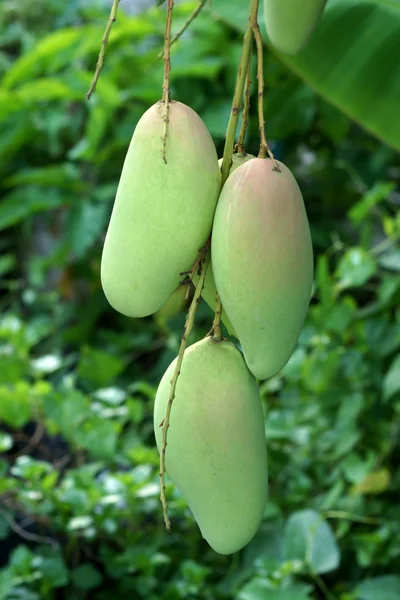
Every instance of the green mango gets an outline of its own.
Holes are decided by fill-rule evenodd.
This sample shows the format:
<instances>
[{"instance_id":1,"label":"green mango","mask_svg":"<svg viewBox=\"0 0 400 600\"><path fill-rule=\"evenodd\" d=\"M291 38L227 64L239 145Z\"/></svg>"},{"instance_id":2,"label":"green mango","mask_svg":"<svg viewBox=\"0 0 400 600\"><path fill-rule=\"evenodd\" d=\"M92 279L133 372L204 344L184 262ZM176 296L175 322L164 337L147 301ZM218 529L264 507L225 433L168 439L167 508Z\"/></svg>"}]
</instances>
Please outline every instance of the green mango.
<instances>
[{"instance_id":1,"label":"green mango","mask_svg":"<svg viewBox=\"0 0 400 600\"><path fill-rule=\"evenodd\" d=\"M188 290L188 284L184 283L186 284L179 285L173 293L168 299L166 303L162 306L160 310L155 313L154 318L158 324L163 325L169 320L175 317L183 311L186 302L185 298Z\"/></svg>"},{"instance_id":2,"label":"green mango","mask_svg":"<svg viewBox=\"0 0 400 600\"><path fill-rule=\"evenodd\" d=\"M171 410L165 459L167 472L187 502L199 526L203 536L214 550L221 554L230 554L243 548L254 536L263 517L268 489L267 456L263 413L257 383L247 368L240 352L233 343L227 341L217 342L209 337L193 345L186 350L176 388L176 394ZM154 411L154 425L157 448L161 452L162 436L160 424L164 418L170 390L170 382L176 366L176 359L168 368L161 381L156 395Z\"/></svg>"},{"instance_id":3,"label":"green mango","mask_svg":"<svg viewBox=\"0 0 400 600\"><path fill-rule=\"evenodd\" d=\"M253 158L255 158L253 155L244 153L236 153L232 155L232 163L229 171L229 175L230 175L240 166ZM222 167L223 158L220 158L218 162L220 170Z\"/></svg>"},{"instance_id":4,"label":"green mango","mask_svg":"<svg viewBox=\"0 0 400 600\"><path fill-rule=\"evenodd\" d=\"M211 251L215 281L223 305L240 341L248 367L257 378L265 379L279 372L289 359L296 345L310 301L313 278L313 254L309 226L301 192L290 170L277 160L281 171L274 170L272 160L256 158L239 167L228 179L219 198L214 220Z\"/></svg>"},{"instance_id":5,"label":"green mango","mask_svg":"<svg viewBox=\"0 0 400 600\"><path fill-rule=\"evenodd\" d=\"M298 53L307 43L313 32L322 14L327 0L264 0L264 14L267 33L272 44L280 51L287 54L294 55Z\"/></svg>"},{"instance_id":6,"label":"green mango","mask_svg":"<svg viewBox=\"0 0 400 600\"><path fill-rule=\"evenodd\" d=\"M200 117L190 107L178 102L170 103L168 130L166 141L166 164L162 154L165 113L165 104L160 102L151 107L142 117L136 127L125 161L104 245L101 266L101 279L104 292L110 304L122 314L132 317L143 317L154 313L162 307L177 287L182 278L179 273L190 269L195 261L199 251L209 237L220 185L220 175L215 147L211 137Z\"/></svg>"},{"instance_id":7,"label":"green mango","mask_svg":"<svg viewBox=\"0 0 400 600\"><path fill-rule=\"evenodd\" d=\"M216 293L217 291L214 278L212 266L212 260L209 266L207 272L202 293L203 298L215 314L216 302ZM235 153L232 157L232 162L229 173L229 176L240 166L255 157L250 154ZM237 336L233 327L224 309L223 308L221 319L231 336ZM199 277L196 272L193 278L193 282L197 284ZM218 163L221 170L223 158L218 160Z\"/></svg>"}]
</instances>

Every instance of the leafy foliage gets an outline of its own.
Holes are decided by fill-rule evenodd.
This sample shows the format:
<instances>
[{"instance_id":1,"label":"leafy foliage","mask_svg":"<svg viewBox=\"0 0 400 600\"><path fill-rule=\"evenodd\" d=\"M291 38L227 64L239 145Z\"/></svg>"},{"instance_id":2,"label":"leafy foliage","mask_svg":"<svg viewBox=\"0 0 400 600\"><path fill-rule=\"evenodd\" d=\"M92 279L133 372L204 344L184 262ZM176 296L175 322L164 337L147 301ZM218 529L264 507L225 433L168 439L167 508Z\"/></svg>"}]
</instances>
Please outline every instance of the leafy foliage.
<instances>
[{"instance_id":1,"label":"leafy foliage","mask_svg":"<svg viewBox=\"0 0 400 600\"><path fill-rule=\"evenodd\" d=\"M160 97L162 64L156 57L163 37L163 12L155 9L133 19L121 13L111 35L104 71L91 102L85 100L104 27L105 13L70 3L40 1L23 4L8 0L0 6L0 173L1 283L0 350L0 537L1 541L0 600L107 599L118 597L182 599L305 600L329 597L338 600L398 599L399 593L400 542L399 471L400 353L400 278L398 184L400 176L393 151L374 140L320 98L269 53L266 62L268 134L276 153L294 170L303 190L311 223L316 257L315 289L307 321L293 357L280 375L260 384L265 408L270 471L270 498L262 527L253 541L239 556L219 557L206 546L178 491L167 485L173 532L165 534L159 502L158 461L152 429L152 409L157 382L177 351L185 312L140 320L127 319L110 310L98 283L101 247L124 155L135 125L145 108ZM221 151L242 37L208 13L199 17L173 50L173 95L201 113ZM202 303L193 339L200 339L210 327L210 309ZM247 151L257 151L257 120L251 119ZM179 28L194 6L178 8L173 27ZM47 18L37 18L36 4Z\"/></svg>"}]
</instances>

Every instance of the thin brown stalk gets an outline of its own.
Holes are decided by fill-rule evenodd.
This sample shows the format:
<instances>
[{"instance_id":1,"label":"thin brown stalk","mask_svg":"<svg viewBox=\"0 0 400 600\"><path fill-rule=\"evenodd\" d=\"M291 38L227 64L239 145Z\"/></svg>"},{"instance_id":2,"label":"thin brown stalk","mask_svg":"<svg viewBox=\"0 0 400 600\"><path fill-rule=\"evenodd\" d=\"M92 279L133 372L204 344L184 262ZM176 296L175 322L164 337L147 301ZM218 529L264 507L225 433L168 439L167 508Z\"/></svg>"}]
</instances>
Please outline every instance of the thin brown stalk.
<instances>
[{"instance_id":1,"label":"thin brown stalk","mask_svg":"<svg viewBox=\"0 0 400 600\"><path fill-rule=\"evenodd\" d=\"M244 97L244 103L242 115L242 121L238 139L237 144L236 144L238 152L245 154L245 137L247 129L249 117L250 104L251 86L252 83L251 78L251 53L249 59L247 70Z\"/></svg>"},{"instance_id":2,"label":"thin brown stalk","mask_svg":"<svg viewBox=\"0 0 400 600\"><path fill-rule=\"evenodd\" d=\"M87 93L87 99L89 100L94 92L96 88L99 77L104 64L106 51L111 30L113 24L116 20L117 15L118 7L120 0L114 0L111 9L101 44L100 50L95 70L94 76L89 89Z\"/></svg>"},{"instance_id":3,"label":"thin brown stalk","mask_svg":"<svg viewBox=\"0 0 400 600\"><path fill-rule=\"evenodd\" d=\"M170 42L170 46L176 43L200 12L205 5L208 0L201 0L200 4L196 7L180 29L172 38ZM158 58L163 58L163 50L158 54Z\"/></svg>"},{"instance_id":4,"label":"thin brown stalk","mask_svg":"<svg viewBox=\"0 0 400 600\"><path fill-rule=\"evenodd\" d=\"M258 157L261 158L265 158L267 153L273 163L274 169L280 171L280 169L267 142L265 131L264 106L264 87L265 89L263 70L263 46L259 26L256 18L252 24L252 28L256 43L257 49L257 68L258 90L258 109L259 121L260 143L260 149Z\"/></svg>"},{"instance_id":5,"label":"thin brown stalk","mask_svg":"<svg viewBox=\"0 0 400 600\"><path fill-rule=\"evenodd\" d=\"M170 57L172 16L174 4L174 0L168 0L166 23L164 39L164 49L163 53L164 61L164 72L162 100L165 106L164 123L164 129L162 147L162 155L164 163L167 164L166 155L166 146L168 130L170 98L170 72L171 68Z\"/></svg>"},{"instance_id":6,"label":"thin brown stalk","mask_svg":"<svg viewBox=\"0 0 400 600\"><path fill-rule=\"evenodd\" d=\"M201 271L199 278L186 320L184 331L182 336L175 370L171 382L170 392L167 404L165 416L160 425L162 428L162 440L160 456L160 487L161 491L160 498L162 504L165 524L167 531L170 531L171 525L168 513L168 509L165 491L165 473L166 467L165 462L165 458L167 443L167 434L170 423L171 408L175 397L177 383L180 373L186 346L195 321L195 316L203 287L207 270L210 260L210 255L209 248L207 247L197 268Z\"/></svg>"}]
</instances>

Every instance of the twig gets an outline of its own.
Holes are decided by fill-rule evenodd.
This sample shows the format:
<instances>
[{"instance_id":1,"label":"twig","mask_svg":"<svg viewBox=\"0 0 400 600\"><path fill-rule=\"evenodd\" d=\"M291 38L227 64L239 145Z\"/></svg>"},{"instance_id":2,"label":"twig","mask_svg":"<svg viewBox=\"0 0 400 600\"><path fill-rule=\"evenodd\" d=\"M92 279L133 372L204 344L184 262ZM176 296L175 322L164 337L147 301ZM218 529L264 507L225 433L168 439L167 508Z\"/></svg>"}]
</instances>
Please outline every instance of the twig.
<instances>
[{"instance_id":1,"label":"twig","mask_svg":"<svg viewBox=\"0 0 400 600\"><path fill-rule=\"evenodd\" d=\"M263 49L262 40L256 15L256 19L253 21L252 26L253 33L256 41L257 51L257 67L258 89L258 107L259 121L260 143L260 149L258 157L261 158L265 158L267 153L274 165L274 170L281 171L268 144L266 139L265 130L264 107L264 88L263 61Z\"/></svg>"},{"instance_id":2,"label":"twig","mask_svg":"<svg viewBox=\"0 0 400 600\"><path fill-rule=\"evenodd\" d=\"M327 586L321 576L317 573L311 570L310 569L310 574L324 595L326 599L327 600L338 600L335 594L332 593Z\"/></svg>"},{"instance_id":3,"label":"twig","mask_svg":"<svg viewBox=\"0 0 400 600\"><path fill-rule=\"evenodd\" d=\"M39 446L41 440L45 432L45 428L42 424L38 423L32 436L24 447L13 454L13 458L24 455L29 452L35 448Z\"/></svg>"},{"instance_id":4,"label":"twig","mask_svg":"<svg viewBox=\"0 0 400 600\"><path fill-rule=\"evenodd\" d=\"M162 148L162 155L164 163L167 164L166 155L166 146L168 129L170 98L170 69L171 71L170 55L172 15L174 4L174 0L168 0L166 23L164 39L164 49L163 53L164 61L164 72L162 100L165 106L164 124L164 128Z\"/></svg>"},{"instance_id":5,"label":"twig","mask_svg":"<svg viewBox=\"0 0 400 600\"><path fill-rule=\"evenodd\" d=\"M101 46L97 62L93 79L88 92L87 93L87 99L89 100L94 92L96 88L99 77L102 69L104 65L105 56L108 43L109 37L111 30L113 24L116 20L117 13L120 0L114 0L112 6L111 10L101 44Z\"/></svg>"},{"instance_id":6,"label":"twig","mask_svg":"<svg viewBox=\"0 0 400 600\"><path fill-rule=\"evenodd\" d=\"M248 63L246 79L246 85L244 95L244 103L242 115L242 121L239 135L238 140L236 145L238 152L245 154L245 137L248 124L250 104L251 86L252 83L251 78L251 54L250 54Z\"/></svg>"},{"instance_id":7,"label":"twig","mask_svg":"<svg viewBox=\"0 0 400 600\"><path fill-rule=\"evenodd\" d=\"M257 16L258 12L259 0L251 0L249 11L249 18L243 41L242 53L238 71L231 111L230 117L227 128L223 156L221 171L221 190L228 177L231 164L234 144L240 108L242 101L247 72L247 68L251 52L253 35L252 27L253 21L257 22Z\"/></svg>"},{"instance_id":8,"label":"twig","mask_svg":"<svg viewBox=\"0 0 400 600\"><path fill-rule=\"evenodd\" d=\"M346 511L341 511L329 510L327 511L322 511L323 516L329 519L340 519L352 521L352 522L375 525L381 525L385 520L372 517L365 517L361 515L357 515Z\"/></svg>"},{"instance_id":9,"label":"twig","mask_svg":"<svg viewBox=\"0 0 400 600\"><path fill-rule=\"evenodd\" d=\"M172 404L175 397L176 387L182 364L184 354L190 334L193 328L195 316L203 287L207 270L210 260L210 253L208 247L203 255L203 259L199 265L201 271L198 283L188 312L179 350L176 367L172 378L169 396L167 404L165 416L160 425L162 428L162 440L160 456L160 486L161 490L160 499L162 504L165 524L167 531L170 531L171 527L170 521L168 515L168 510L165 492L165 458L167 443L167 433L170 423L170 417Z\"/></svg>"},{"instance_id":10,"label":"twig","mask_svg":"<svg viewBox=\"0 0 400 600\"><path fill-rule=\"evenodd\" d=\"M208 0L201 0L200 4L197 6L181 28L172 38L170 42L171 47L182 35L197 16L205 5ZM158 58L163 58L163 51L158 53Z\"/></svg>"},{"instance_id":11,"label":"twig","mask_svg":"<svg viewBox=\"0 0 400 600\"><path fill-rule=\"evenodd\" d=\"M36 534L25 531L18 523L16 523L11 514L7 511L0 507L0 513L4 518L7 522L13 531L22 538L32 542L49 544L55 548L59 548L59 543L54 539L50 537L46 536L40 536Z\"/></svg>"}]
</instances>

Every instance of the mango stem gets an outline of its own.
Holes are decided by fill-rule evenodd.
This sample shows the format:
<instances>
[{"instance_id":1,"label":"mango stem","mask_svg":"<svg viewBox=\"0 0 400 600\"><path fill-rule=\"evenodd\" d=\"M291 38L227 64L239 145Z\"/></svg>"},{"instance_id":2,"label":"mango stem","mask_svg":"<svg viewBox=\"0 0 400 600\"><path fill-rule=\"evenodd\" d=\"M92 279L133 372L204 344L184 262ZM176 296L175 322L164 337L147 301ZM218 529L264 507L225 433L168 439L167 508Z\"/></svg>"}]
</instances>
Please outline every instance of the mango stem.
<instances>
[{"instance_id":1,"label":"mango stem","mask_svg":"<svg viewBox=\"0 0 400 600\"><path fill-rule=\"evenodd\" d=\"M251 88L252 81L251 80L251 54L250 54L248 63L244 96L244 103L242 115L242 119L241 126L238 139L236 146L238 152L244 154L245 154L245 137L247 129L249 117L250 104Z\"/></svg>"},{"instance_id":2,"label":"mango stem","mask_svg":"<svg viewBox=\"0 0 400 600\"><path fill-rule=\"evenodd\" d=\"M264 91L265 87L264 83L263 66L263 47L261 35L258 23L257 14L252 24L252 28L257 48L257 68L258 90L258 107L259 123L260 143L259 158L266 158L267 153L273 163L275 170L280 171L279 165L276 161L267 141L265 131L264 104Z\"/></svg>"},{"instance_id":3,"label":"mango stem","mask_svg":"<svg viewBox=\"0 0 400 600\"><path fill-rule=\"evenodd\" d=\"M195 320L195 316L203 287L210 260L210 253L208 245L205 249L198 267L201 271L195 291L187 316L179 350L176 367L171 382L170 392L167 404L165 416L160 425L162 428L162 440L160 456L160 487L161 491L160 498L162 504L165 524L167 531L171 531L171 524L168 515L168 509L165 491L165 458L167 443L167 434L170 423L170 419L172 404L175 397L176 387L182 364L184 355L189 337L193 328Z\"/></svg>"},{"instance_id":4,"label":"mango stem","mask_svg":"<svg viewBox=\"0 0 400 600\"><path fill-rule=\"evenodd\" d=\"M174 4L174 0L168 0L166 23L164 39L164 72L162 100L165 106L164 123L164 131L162 141L162 155L164 163L167 164L166 155L166 145L168 129L170 96L170 72L171 68L170 57L171 35L172 17Z\"/></svg>"},{"instance_id":5,"label":"mango stem","mask_svg":"<svg viewBox=\"0 0 400 600\"><path fill-rule=\"evenodd\" d=\"M192 22L197 16L205 5L208 0L202 0L199 4L193 11L181 28L172 38L170 42L170 46L176 43ZM163 50L158 54L157 58L163 58Z\"/></svg>"},{"instance_id":6,"label":"mango stem","mask_svg":"<svg viewBox=\"0 0 400 600\"><path fill-rule=\"evenodd\" d=\"M114 0L111 9L101 44L97 62L94 75L89 89L87 93L87 98L89 101L96 88L99 77L102 69L104 65L105 56L108 43L109 37L113 23L116 21L118 7L120 0Z\"/></svg>"}]
</instances>

